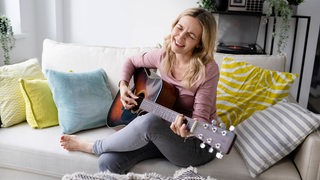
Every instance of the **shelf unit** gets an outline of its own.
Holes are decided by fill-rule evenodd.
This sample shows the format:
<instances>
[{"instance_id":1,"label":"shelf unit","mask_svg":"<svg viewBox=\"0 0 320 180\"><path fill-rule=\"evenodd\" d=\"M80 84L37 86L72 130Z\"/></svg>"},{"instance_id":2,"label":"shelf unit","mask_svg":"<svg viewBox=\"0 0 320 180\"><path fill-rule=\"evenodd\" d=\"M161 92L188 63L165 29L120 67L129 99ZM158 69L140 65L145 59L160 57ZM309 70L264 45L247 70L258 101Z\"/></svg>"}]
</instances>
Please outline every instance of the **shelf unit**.
<instances>
[{"instance_id":1,"label":"shelf unit","mask_svg":"<svg viewBox=\"0 0 320 180\"><path fill-rule=\"evenodd\" d=\"M302 50L300 50L302 54L302 56L300 60L301 66L299 72L299 81L297 89L296 100L298 103L299 101L301 89L302 79L304 71L305 60L308 42L311 17L309 16L293 15L292 18L294 26L293 27L294 29L293 36L288 38L292 38L292 45L290 48L291 50L290 55L289 68L289 72L293 72L293 65L295 62L295 57L297 50L297 38L300 33L298 35L298 30L301 24L304 26L304 30L303 37L304 35ZM276 19L274 15L270 17L272 21L271 23L268 19L265 26L265 28L263 37L263 43L262 47L263 51L270 55L274 54L275 38L273 35L276 31L277 17ZM240 16L254 16L262 18L266 17L264 16L266 15L261 13L245 12L232 12L228 11L230 12L213 12L211 13L219 15ZM268 41L272 41L269 43L268 45ZM304 21L304 23L300 22ZM271 27L271 32L270 30ZM269 49L268 51L266 50Z\"/></svg>"}]
</instances>

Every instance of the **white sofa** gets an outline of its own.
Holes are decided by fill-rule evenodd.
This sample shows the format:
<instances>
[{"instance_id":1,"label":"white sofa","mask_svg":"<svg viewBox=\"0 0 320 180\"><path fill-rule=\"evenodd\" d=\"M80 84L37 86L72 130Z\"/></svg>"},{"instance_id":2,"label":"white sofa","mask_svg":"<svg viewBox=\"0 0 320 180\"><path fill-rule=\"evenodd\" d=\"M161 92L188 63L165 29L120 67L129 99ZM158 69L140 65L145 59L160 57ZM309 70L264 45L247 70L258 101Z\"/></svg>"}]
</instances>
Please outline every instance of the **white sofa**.
<instances>
[{"instance_id":1,"label":"white sofa","mask_svg":"<svg viewBox=\"0 0 320 180\"><path fill-rule=\"evenodd\" d=\"M58 126L42 129L33 129L25 122L22 123L8 128L0 128L0 179L39 179L43 180L52 179L61 179L62 175L81 171L92 173L98 172L97 156L76 152L69 152L60 147L59 142L62 129ZM125 48L94 46L61 43L46 39L43 45L42 66L43 70L48 68L62 71L68 71L71 69L76 72L80 72L102 68L107 72L109 82L110 82L113 97L117 91L117 83L119 80L119 73L121 65L127 57L153 48ZM315 180L320 178L319 160L320 138L318 131L310 134L301 146L293 153L286 157L256 178L257 179L267 179L271 180L280 179L296 180L300 179L307 180ZM202 166L198 167L198 171L201 175L214 177L220 180L227 179L239 179L246 180L251 178L249 173L242 158L234 147L230 153L220 160L216 159ZM156 172L165 175L172 175L174 171L181 168L171 164L167 161L163 159L154 159L141 162L131 169L132 172L142 173L149 172ZM241 58L251 63L265 68L283 71L285 64L285 58L273 57L261 55L259 56L242 56ZM82 138L89 140L94 140L98 138L102 138L115 132L112 128L104 127L99 128L76 133ZM217 53L215 57L219 65L220 65L224 55Z\"/></svg>"}]
</instances>

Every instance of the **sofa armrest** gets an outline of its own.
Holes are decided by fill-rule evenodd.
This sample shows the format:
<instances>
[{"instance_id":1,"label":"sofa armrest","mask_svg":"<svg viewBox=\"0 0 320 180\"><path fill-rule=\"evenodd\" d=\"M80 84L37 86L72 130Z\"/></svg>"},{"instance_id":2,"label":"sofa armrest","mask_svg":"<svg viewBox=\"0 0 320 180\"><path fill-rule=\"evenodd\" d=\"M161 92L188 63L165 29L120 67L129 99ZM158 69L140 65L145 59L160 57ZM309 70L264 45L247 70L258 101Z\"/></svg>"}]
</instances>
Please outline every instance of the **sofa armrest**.
<instances>
[{"instance_id":1,"label":"sofa armrest","mask_svg":"<svg viewBox=\"0 0 320 180\"><path fill-rule=\"evenodd\" d=\"M317 177L317 179L320 179L320 165L319 165Z\"/></svg>"},{"instance_id":2,"label":"sofa armrest","mask_svg":"<svg viewBox=\"0 0 320 180\"><path fill-rule=\"evenodd\" d=\"M320 146L320 131L319 129L314 132L310 134L296 151L293 159L299 172L302 179L303 180L317 179L318 178L316 177L320 175L320 166L319 168L320 156L319 152Z\"/></svg>"}]
</instances>

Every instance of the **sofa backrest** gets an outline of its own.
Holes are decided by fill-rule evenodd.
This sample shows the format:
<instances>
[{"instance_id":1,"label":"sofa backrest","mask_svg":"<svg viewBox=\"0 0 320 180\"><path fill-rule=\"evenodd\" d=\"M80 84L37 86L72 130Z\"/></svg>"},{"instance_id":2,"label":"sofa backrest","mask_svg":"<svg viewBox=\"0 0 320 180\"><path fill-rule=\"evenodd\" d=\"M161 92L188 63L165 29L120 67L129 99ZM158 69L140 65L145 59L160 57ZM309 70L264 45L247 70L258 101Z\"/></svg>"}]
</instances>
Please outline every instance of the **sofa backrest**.
<instances>
[{"instance_id":1,"label":"sofa backrest","mask_svg":"<svg viewBox=\"0 0 320 180\"><path fill-rule=\"evenodd\" d=\"M261 68L268 69L277 71L281 71L281 72L285 71L286 57L287 56L279 55L247 55L229 54L219 53L215 53L215 59L220 68L224 57L231 57L235 59L233 60L239 61L243 61L247 62L256 66L263 67Z\"/></svg>"},{"instance_id":2,"label":"sofa backrest","mask_svg":"<svg viewBox=\"0 0 320 180\"><path fill-rule=\"evenodd\" d=\"M120 79L120 73L122 65L128 57L154 49L156 47L132 48L126 48L102 46L85 45L81 44L63 43L47 39L45 39L43 44L42 63L43 72L46 69L52 69L66 72L70 71L75 72L84 72L94 70L98 68L102 68L106 71L111 90L114 97L118 90L117 86ZM235 55L216 53L215 58L220 68L223 58L226 56L236 58L234 60L245 61L263 68L280 71L284 71L284 69L286 58L282 56L254 55Z\"/></svg>"},{"instance_id":3,"label":"sofa backrest","mask_svg":"<svg viewBox=\"0 0 320 180\"><path fill-rule=\"evenodd\" d=\"M107 74L108 80L113 97L114 97L118 90L117 86L120 79L120 73L122 66L126 59L126 58L139 53L151 50L152 48L121 48L117 47L97 46L86 45L78 44L64 43L53 41L54 40L45 39L43 44L42 61L42 67L43 71L46 69L51 69L66 72L72 71L73 72L85 72L94 70L99 68L103 68Z\"/></svg>"}]
</instances>

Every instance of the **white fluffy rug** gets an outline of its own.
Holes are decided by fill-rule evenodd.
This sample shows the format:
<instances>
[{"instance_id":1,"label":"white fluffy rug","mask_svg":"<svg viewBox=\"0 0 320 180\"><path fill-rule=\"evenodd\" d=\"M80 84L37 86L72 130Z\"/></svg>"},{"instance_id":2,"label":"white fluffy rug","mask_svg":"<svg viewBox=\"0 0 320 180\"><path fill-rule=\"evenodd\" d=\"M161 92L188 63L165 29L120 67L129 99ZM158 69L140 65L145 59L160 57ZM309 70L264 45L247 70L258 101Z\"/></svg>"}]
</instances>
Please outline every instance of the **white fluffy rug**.
<instances>
[{"instance_id":1,"label":"white fluffy rug","mask_svg":"<svg viewBox=\"0 0 320 180\"><path fill-rule=\"evenodd\" d=\"M83 172L78 172L71 174L67 174L62 177L62 180L216 180L216 179L209 177L203 177L198 174L197 173L197 169L193 167L189 167L187 168L178 170L175 173L172 177L166 177L156 173L147 173L143 174L131 173L120 175L121 174L116 174L109 172L103 172L94 174L90 174Z\"/></svg>"}]
</instances>

